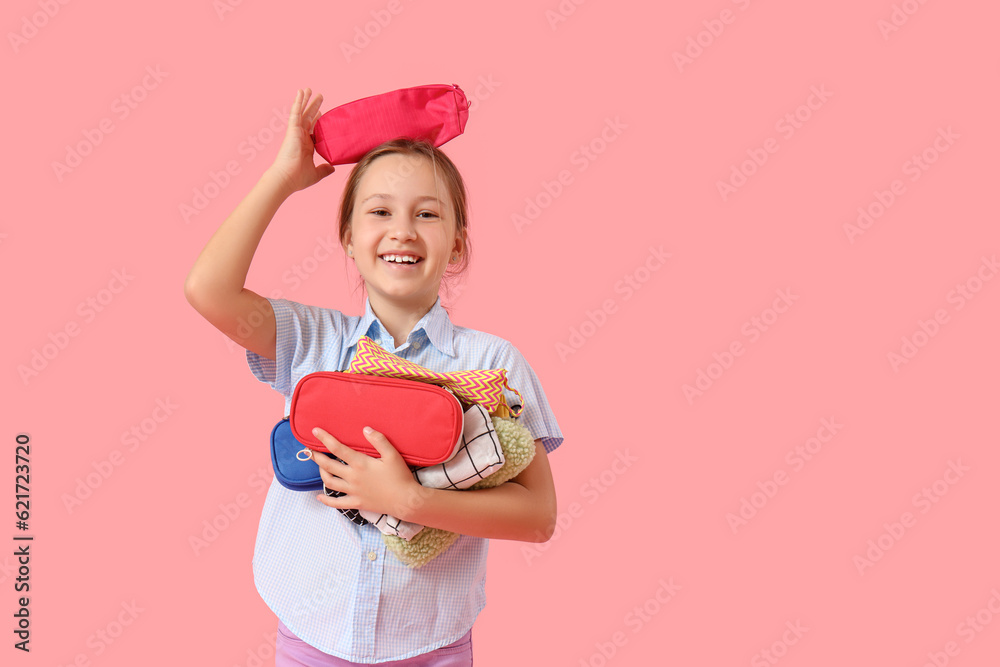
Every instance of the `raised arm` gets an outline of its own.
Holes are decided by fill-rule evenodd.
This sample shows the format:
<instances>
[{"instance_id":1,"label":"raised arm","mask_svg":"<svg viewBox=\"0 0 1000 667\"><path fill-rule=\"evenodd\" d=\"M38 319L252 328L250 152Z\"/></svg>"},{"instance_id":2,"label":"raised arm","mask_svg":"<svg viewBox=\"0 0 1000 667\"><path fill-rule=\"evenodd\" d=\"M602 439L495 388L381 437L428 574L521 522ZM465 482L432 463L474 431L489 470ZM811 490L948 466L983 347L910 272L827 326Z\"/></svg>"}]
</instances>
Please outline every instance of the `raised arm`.
<instances>
[{"instance_id":1,"label":"raised arm","mask_svg":"<svg viewBox=\"0 0 1000 667\"><path fill-rule=\"evenodd\" d=\"M314 147L310 134L319 114L321 94L310 101L311 90L298 90L291 110L285 138L274 162L209 240L186 278L184 292L189 303L214 326L243 347L271 359L275 358L275 324L274 313L267 299L244 287L251 262L262 237L280 205L292 194L317 182L335 170L330 164L314 165Z\"/></svg>"}]
</instances>

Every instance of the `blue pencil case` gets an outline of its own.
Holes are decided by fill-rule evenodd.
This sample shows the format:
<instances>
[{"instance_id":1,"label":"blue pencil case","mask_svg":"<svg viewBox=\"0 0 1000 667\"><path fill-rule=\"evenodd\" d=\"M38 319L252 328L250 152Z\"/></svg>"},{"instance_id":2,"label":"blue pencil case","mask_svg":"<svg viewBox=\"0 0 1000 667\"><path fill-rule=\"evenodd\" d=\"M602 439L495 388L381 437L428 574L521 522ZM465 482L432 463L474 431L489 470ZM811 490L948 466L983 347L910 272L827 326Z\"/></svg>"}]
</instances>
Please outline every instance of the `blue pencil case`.
<instances>
[{"instance_id":1,"label":"blue pencil case","mask_svg":"<svg viewBox=\"0 0 1000 667\"><path fill-rule=\"evenodd\" d=\"M271 433L271 458L275 477L283 487L296 491L318 491L324 488L318 466L312 459L304 458L303 450L310 451L306 446L295 438L292 432L289 420L287 417L277 423ZM313 456L325 453L321 452L313 452Z\"/></svg>"}]
</instances>

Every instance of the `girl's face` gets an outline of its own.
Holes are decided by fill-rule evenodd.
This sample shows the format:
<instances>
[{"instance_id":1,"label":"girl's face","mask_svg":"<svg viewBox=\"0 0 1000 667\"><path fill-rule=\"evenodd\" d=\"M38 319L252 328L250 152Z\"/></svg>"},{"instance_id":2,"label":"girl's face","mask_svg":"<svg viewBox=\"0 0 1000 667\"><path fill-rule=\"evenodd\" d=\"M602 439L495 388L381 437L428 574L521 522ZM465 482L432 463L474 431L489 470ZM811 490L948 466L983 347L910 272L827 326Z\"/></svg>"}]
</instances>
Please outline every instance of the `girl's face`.
<instances>
[{"instance_id":1,"label":"girl's face","mask_svg":"<svg viewBox=\"0 0 1000 667\"><path fill-rule=\"evenodd\" d=\"M436 182L431 162L422 157L390 153L377 159L371 165L359 185L346 246L365 282L367 291L375 309L382 303L427 310L437 298L442 277L453 256L460 256L463 247L448 192Z\"/></svg>"}]
</instances>

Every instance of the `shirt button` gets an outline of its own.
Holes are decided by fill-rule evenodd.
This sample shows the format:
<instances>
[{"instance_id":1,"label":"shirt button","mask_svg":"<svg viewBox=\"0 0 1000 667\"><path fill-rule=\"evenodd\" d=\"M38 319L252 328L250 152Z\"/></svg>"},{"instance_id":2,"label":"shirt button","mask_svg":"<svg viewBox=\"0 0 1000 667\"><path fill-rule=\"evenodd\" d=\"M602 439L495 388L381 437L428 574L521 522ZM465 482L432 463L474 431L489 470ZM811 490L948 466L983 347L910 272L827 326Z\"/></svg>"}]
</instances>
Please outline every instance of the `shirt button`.
<instances>
[{"instance_id":1,"label":"shirt button","mask_svg":"<svg viewBox=\"0 0 1000 667\"><path fill-rule=\"evenodd\" d=\"M422 343L419 341L417 341L412 344L412 345L414 348L419 350L422 346Z\"/></svg>"},{"instance_id":2,"label":"shirt button","mask_svg":"<svg viewBox=\"0 0 1000 667\"><path fill-rule=\"evenodd\" d=\"M377 559L377 553L374 551L369 551L367 555L368 559L371 561L373 561Z\"/></svg>"}]
</instances>

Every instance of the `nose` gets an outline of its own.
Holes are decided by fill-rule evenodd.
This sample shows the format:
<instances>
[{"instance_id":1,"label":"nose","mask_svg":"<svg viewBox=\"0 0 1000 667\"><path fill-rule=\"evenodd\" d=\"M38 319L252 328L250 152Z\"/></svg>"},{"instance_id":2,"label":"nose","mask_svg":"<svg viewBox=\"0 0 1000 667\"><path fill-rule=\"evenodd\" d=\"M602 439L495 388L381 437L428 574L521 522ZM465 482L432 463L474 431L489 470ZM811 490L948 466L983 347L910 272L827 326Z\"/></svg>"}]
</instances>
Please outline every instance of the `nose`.
<instances>
[{"instance_id":1,"label":"nose","mask_svg":"<svg viewBox=\"0 0 1000 667\"><path fill-rule=\"evenodd\" d=\"M408 216L401 215L393 217L393 221L389 231L390 238L401 241L408 240L415 240L416 238L414 223Z\"/></svg>"}]
</instances>

